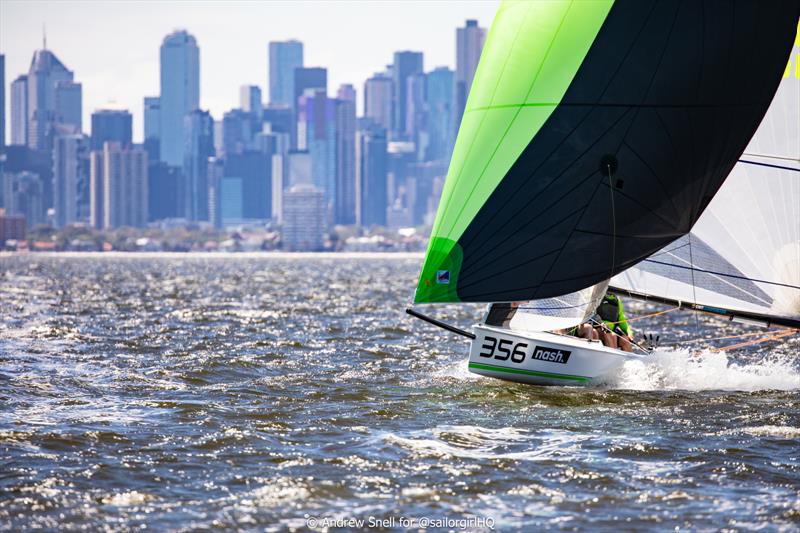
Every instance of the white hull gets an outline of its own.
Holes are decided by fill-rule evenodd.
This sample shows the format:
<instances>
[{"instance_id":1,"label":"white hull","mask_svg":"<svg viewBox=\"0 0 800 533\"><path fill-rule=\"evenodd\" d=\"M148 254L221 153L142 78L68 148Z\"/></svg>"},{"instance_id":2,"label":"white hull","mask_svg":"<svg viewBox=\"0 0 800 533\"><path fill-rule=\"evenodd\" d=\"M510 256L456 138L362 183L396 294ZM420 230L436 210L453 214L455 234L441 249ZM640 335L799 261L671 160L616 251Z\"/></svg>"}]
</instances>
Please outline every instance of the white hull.
<instances>
[{"instance_id":1,"label":"white hull","mask_svg":"<svg viewBox=\"0 0 800 533\"><path fill-rule=\"evenodd\" d=\"M471 343L469 363L469 371L481 375L505 380L540 385L586 385L614 374L629 359L640 359L645 356L606 347L601 342L544 332L520 332L481 324L474 328L475 338Z\"/></svg>"}]
</instances>

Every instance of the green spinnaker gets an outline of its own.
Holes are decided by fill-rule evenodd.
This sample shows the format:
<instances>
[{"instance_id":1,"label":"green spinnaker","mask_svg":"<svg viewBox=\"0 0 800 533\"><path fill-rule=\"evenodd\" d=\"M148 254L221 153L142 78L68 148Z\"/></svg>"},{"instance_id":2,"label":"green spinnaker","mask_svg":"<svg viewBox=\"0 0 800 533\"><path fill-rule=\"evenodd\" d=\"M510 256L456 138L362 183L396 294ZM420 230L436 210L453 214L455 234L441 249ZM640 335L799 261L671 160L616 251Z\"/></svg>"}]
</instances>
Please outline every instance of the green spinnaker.
<instances>
[{"instance_id":1,"label":"green spinnaker","mask_svg":"<svg viewBox=\"0 0 800 533\"><path fill-rule=\"evenodd\" d=\"M458 302L456 287L462 256L458 241L468 225L529 143L559 104L590 48L613 4L613 0L505 0L499 8L487 37L467 101L415 297L415 303ZM447 277L436 275L442 272L449 272Z\"/></svg>"}]
</instances>

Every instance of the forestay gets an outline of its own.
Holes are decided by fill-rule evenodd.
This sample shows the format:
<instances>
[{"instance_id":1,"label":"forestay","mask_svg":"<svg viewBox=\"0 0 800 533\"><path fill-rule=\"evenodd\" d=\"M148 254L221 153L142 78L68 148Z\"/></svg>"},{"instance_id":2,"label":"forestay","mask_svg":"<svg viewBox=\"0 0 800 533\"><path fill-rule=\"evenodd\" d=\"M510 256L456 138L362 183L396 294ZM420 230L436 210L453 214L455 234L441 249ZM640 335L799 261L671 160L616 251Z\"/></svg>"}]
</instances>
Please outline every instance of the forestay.
<instances>
[{"instance_id":1,"label":"forestay","mask_svg":"<svg viewBox=\"0 0 800 533\"><path fill-rule=\"evenodd\" d=\"M717 308L725 314L763 315L763 321L800 326L800 30L778 91L762 123L739 161L690 234L666 247L637 265L612 279L611 285L618 290Z\"/></svg>"}]
</instances>

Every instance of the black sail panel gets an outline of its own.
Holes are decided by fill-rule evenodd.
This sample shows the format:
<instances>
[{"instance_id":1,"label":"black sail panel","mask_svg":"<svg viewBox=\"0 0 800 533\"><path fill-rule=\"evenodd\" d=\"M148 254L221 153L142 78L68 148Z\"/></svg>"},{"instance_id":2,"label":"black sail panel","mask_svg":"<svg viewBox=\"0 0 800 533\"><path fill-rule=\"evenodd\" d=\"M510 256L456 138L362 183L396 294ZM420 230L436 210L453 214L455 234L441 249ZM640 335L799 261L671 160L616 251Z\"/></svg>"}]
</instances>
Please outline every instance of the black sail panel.
<instances>
[{"instance_id":1,"label":"black sail panel","mask_svg":"<svg viewBox=\"0 0 800 533\"><path fill-rule=\"evenodd\" d=\"M508 301L550 297L575 291L607 279L689 232L740 156L765 113L781 78L796 30L800 1L683 2L615 2L562 100L456 241L463 256L455 290L460 301Z\"/></svg>"}]
</instances>

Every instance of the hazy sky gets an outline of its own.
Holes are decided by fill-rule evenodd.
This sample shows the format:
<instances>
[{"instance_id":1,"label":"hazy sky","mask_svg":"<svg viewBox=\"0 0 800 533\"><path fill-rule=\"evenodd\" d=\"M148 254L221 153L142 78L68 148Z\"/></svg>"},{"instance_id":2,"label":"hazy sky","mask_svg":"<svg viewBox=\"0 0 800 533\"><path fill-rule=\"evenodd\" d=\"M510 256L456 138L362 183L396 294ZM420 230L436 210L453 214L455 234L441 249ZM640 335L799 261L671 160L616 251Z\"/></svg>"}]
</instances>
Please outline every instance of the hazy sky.
<instances>
[{"instance_id":1,"label":"hazy sky","mask_svg":"<svg viewBox=\"0 0 800 533\"><path fill-rule=\"evenodd\" d=\"M90 113L110 102L130 110L134 116L134 139L142 140L142 98L159 94L159 48L164 36L176 29L186 29L197 38L200 49L201 75L201 105L219 119L223 112L238 106L240 84L258 84L267 100L268 41L295 38L304 42L305 65L328 67L329 92L334 92L341 83L351 83L356 87L361 109L363 81L392 61L394 50L423 51L425 71L441 65L455 66L455 29L470 17L488 29L500 0L442 1L238 1L74 1L0 0L0 52L6 55L6 84L28 70L33 51L42 47L42 28L46 27L47 45L83 85L84 130L88 131ZM6 106L10 106L10 97L6 88Z\"/></svg>"}]
</instances>

